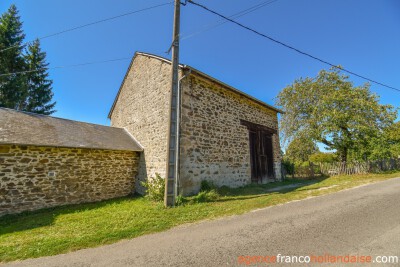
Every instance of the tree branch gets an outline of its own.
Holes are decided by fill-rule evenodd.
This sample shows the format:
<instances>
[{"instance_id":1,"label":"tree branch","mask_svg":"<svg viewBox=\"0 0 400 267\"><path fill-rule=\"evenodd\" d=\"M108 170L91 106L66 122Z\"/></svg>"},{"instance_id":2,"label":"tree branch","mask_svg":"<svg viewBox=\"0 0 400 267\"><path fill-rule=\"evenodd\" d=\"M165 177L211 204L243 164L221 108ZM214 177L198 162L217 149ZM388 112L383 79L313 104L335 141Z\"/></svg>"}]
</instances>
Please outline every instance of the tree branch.
<instances>
[{"instance_id":1,"label":"tree branch","mask_svg":"<svg viewBox=\"0 0 400 267\"><path fill-rule=\"evenodd\" d=\"M333 146L333 143L328 141L327 139L323 138L322 137L321 142L325 145L326 145L330 147Z\"/></svg>"}]
</instances>

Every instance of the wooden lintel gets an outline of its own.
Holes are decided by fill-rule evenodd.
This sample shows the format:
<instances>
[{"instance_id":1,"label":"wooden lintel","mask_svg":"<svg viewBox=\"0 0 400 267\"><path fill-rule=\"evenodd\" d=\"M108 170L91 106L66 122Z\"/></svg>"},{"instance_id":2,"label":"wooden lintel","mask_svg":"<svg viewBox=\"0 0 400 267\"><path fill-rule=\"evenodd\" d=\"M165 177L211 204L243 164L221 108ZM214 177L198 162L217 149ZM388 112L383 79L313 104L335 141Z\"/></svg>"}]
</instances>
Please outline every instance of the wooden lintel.
<instances>
[{"instance_id":1,"label":"wooden lintel","mask_svg":"<svg viewBox=\"0 0 400 267\"><path fill-rule=\"evenodd\" d=\"M263 131L267 133L276 134L277 134L277 130L266 126L254 123L244 120L240 119L240 124L245 126L249 129L247 130L258 131Z\"/></svg>"}]
</instances>

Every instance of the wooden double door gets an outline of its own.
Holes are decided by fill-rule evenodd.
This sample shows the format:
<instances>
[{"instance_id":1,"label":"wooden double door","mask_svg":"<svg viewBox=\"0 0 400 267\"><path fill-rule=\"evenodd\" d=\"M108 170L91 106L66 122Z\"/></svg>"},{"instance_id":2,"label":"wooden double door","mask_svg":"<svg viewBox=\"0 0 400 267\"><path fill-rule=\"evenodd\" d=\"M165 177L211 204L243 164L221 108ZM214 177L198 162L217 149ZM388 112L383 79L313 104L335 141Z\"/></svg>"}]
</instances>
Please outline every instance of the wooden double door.
<instances>
[{"instance_id":1,"label":"wooden double door","mask_svg":"<svg viewBox=\"0 0 400 267\"><path fill-rule=\"evenodd\" d=\"M265 182L270 179L274 179L273 162L272 134L261 131L249 131L250 150L251 164L252 182L259 183Z\"/></svg>"},{"instance_id":2,"label":"wooden double door","mask_svg":"<svg viewBox=\"0 0 400 267\"><path fill-rule=\"evenodd\" d=\"M270 180L274 180L275 178L274 172L273 153L273 134L277 132L274 130L261 125L256 124L245 121L241 121L242 125L246 125L249 131L249 137L251 169L251 178L252 182L257 183L264 183Z\"/></svg>"}]
</instances>

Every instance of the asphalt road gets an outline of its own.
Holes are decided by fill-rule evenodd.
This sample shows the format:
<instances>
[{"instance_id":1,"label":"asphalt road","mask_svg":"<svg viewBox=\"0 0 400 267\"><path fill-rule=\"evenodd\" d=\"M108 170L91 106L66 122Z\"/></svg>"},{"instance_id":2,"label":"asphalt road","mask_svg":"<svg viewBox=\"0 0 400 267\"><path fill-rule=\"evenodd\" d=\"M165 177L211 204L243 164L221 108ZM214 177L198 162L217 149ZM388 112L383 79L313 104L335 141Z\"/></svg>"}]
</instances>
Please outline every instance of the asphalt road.
<instances>
[{"instance_id":1,"label":"asphalt road","mask_svg":"<svg viewBox=\"0 0 400 267\"><path fill-rule=\"evenodd\" d=\"M371 255L373 260L378 256L400 256L400 178L397 178L332 194L289 203L255 211L242 215L177 227L165 232L143 236L109 245L56 256L11 263L5 266L176 266L247 266L238 262L239 256L308 255L326 255ZM389 264L335 264L330 266L389 266ZM293 266L294 264L275 263L271 264L261 262L249 266ZM399 263L392 266L400 266Z\"/></svg>"}]
</instances>

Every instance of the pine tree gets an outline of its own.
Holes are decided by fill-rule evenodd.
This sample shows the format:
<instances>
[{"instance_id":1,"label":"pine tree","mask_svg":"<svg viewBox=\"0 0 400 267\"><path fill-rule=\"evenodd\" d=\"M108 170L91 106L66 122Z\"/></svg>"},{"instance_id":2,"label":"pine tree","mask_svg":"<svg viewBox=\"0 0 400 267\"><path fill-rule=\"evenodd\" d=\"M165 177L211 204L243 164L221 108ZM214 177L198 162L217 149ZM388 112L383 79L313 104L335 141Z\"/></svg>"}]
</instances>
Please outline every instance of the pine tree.
<instances>
[{"instance_id":1,"label":"pine tree","mask_svg":"<svg viewBox=\"0 0 400 267\"><path fill-rule=\"evenodd\" d=\"M4 51L0 52L0 73L11 73L23 71L26 69L26 65L24 61L23 52L24 48L23 43L25 36L22 29L22 23L18 14L18 11L15 5L12 5L0 18L0 50L7 49ZM26 80L23 75L15 74L16 75L0 76L0 106L16 109L21 109L21 106L25 98L27 93L25 81Z\"/></svg>"},{"instance_id":2,"label":"pine tree","mask_svg":"<svg viewBox=\"0 0 400 267\"><path fill-rule=\"evenodd\" d=\"M39 39L35 41L28 45L27 50L25 57L25 61L29 70L38 70L33 72L28 72L25 74L27 85L27 96L24 103L23 110L36 113L42 114L49 115L55 112L54 107L56 103L51 101L53 96L52 87L52 81L48 79L49 75L47 71L48 64L46 61L46 52L41 51Z\"/></svg>"},{"instance_id":3,"label":"pine tree","mask_svg":"<svg viewBox=\"0 0 400 267\"><path fill-rule=\"evenodd\" d=\"M18 14L18 11L15 5L12 5L0 18L0 74L16 73L16 74L0 76L0 107L5 107L25 111L48 115L54 113L55 102L51 102L53 97L52 88L52 82L48 77L48 64L46 61L46 53L41 51L39 39L31 43L27 46L23 43L25 36L22 29L22 23Z\"/></svg>"}]
</instances>

